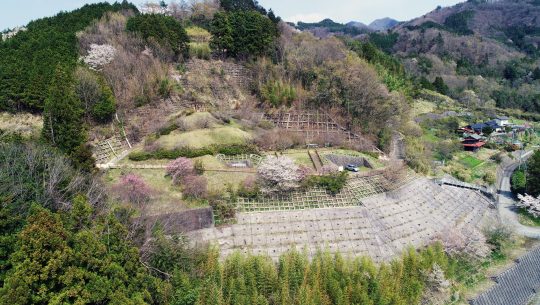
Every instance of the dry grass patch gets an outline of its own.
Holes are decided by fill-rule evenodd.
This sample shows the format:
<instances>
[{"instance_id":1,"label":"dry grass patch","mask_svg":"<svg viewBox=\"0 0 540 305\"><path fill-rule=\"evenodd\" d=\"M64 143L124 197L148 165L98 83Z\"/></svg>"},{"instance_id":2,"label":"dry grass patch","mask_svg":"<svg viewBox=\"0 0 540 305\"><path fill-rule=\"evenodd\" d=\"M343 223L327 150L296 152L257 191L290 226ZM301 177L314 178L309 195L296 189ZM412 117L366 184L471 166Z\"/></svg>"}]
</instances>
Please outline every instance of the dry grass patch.
<instances>
[{"instance_id":1,"label":"dry grass patch","mask_svg":"<svg viewBox=\"0 0 540 305\"><path fill-rule=\"evenodd\" d=\"M40 133L43 125L43 121L41 116L27 113L19 113L15 114L4 112L0 112L0 130L5 133L10 134L18 134L22 136L27 137L38 136Z\"/></svg>"}]
</instances>

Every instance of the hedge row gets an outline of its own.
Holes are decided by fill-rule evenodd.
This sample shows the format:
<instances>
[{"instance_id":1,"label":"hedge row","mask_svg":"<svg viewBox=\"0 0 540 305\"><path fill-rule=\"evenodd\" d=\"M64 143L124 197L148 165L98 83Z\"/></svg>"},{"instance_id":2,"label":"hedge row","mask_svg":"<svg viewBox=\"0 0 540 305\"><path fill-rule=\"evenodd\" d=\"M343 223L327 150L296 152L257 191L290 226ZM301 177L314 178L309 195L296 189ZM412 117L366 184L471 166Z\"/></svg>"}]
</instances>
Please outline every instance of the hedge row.
<instances>
[{"instance_id":1,"label":"hedge row","mask_svg":"<svg viewBox=\"0 0 540 305\"><path fill-rule=\"evenodd\" d=\"M208 147L195 149L196 148L184 148L171 150L161 149L154 152L140 151L136 151L129 154L128 158L133 161L144 161L152 159L176 159L180 157L193 158L209 155L221 154L229 156L244 154L258 154L259 152L256 146L247 144L234 144L232 145L213 145Z\"/></svg>"}]
</instances>

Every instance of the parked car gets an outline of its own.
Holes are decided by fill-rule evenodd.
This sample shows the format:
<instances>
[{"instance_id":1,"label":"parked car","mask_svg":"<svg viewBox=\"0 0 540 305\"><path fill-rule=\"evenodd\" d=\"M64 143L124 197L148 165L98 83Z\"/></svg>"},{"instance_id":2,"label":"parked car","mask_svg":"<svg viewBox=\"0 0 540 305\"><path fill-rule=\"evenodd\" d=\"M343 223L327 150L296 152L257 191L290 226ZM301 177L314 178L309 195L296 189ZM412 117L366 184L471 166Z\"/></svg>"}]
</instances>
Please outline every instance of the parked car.
<instances>
[{"instance_id":1,"label":"parked car","mask_svg":"<svg viewBox=\"0 0 540 305\"><path fill-rule=\"evenodd\" d=\"M359 167L357 165L351 164L349 164L345 166L345 168L347 171L354 172L359 172Z\"/></svg>"}]
</instances>

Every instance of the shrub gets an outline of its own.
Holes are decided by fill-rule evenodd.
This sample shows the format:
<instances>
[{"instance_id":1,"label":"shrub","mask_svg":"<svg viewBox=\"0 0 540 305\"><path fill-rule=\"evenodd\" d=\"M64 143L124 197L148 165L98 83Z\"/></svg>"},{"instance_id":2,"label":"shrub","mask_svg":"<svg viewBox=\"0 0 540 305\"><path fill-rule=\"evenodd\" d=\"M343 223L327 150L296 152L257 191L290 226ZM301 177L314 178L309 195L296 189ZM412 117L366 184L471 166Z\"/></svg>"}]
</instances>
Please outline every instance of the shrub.
<instances>
[{"instance_id":1,"label":"shrub","mask_svg":"<svg viewBox=\"0 0 540 305\"><path fill-rule=\"evenodd\" d=\"M189 198L202 199L206 197L207 193L207 180L204 176L200 176L191 175L184 178L183 183L183 195Z\"/></svg>"},{"instance_id":2,"label":"shrub","mask_svg":"<svg viewBox=\"0 0 540 305\"><path fill-rule=\"evenodd\" d=\"M238 196L246 198L255 199L258 197L260 190L259 186L258 186L256 178L252 177L247 177L240 185L237 194Z\"/></svg>"},{"instance_id":3,"label":"shrub","mask_svg":"<svg viewBox=\"0 0 540 305\"><path fill-rule=\"evenodd\" d=\"M204 174L205 169L204 164L202 160L196 160L194 163L194 170L197 175L200 175Z\"/></svg>"},{"instance_id":4,"label":"shrub","mask_svg":"<svg viewBox=\"0 0 540 305\"><path fill-rule=\"evenodd\" d=\"M307 186L313 187L316 186L323 188L329 192L334 195L338 193L343 189L347 182L348 174L347 172L337 172L339 173L334 173L322 176L313 176L307 179Z\"/></svg>"},{"instance_id":5,"label":"shrub","mask_svg":"<svg viewBox=\"0 0 540 305\"><path fill-rule=\"evenodd\" d=\"M148 152L142 151L133 151L135 152L131 152L128 157L131 161L135 161L137 162L149 160L153 158L153 154Z\"/></svg>"},{"instance_id":6,"label":"shrub","mask_svg":"<svg viewBox=\"0 0 540 305\"><path fill-rule=\"evenodd\" d=\"M191 42L193 43L189 43L189 54L190 58L195 58L207 60L210 59L211 55L211 50L209 44L207 43Z\"/></svg>"},{"instance_id":7,"label":"shrub","mask_svg":"<svg viewBox=\"0 0 540 305\"><path fill-rule=\"evenodd\" d=\"M187 177L193 175L195 170L194 169L194 165L191 160L184 157L181 157L177 159L170 162L167 166L166 172L172 179L174 184L179 184L183 182Z\"/></svg>"},{"instance_id":8,"label":"shrub","mask_svg":"<svg viewBox=\"0 0 540 305\"><path fill-rule=\"evenodd\" d=\"M161 136L164 135L168 135L173 131L180 128L179 127L178 124L175 122L168 124L160 128L157 133Z\"/></svg>"},{"instance_id":9,"label":"shrub","mask_svg":"<svg viewBox=\"0 0 540 305\"><path fill-rule=\"evenodd\" d=\"M173 160L181 157L190 158L195 158L205 156L207 155L222 154L230 156L244 154L257 154L259 153L257 149L254 145L244 144L235 144L231 145L213 145L208 147L198 148L181 147L172 150L160 149L155 152L145 152L137 151L129 154L128 158L133 161L144 161L152 159L168 159Z\"/></svg>"},{"instance_id":10,"label":"shrub","mask_svg":"<svg viewBox=\"0 0 540 305\"><path fill-rule=\"evenodd\" d=\"M522 170L516 170L513 174L511 178L511 188L513 193L520 194L524 194L526 190L526 176L524 171Z\"/></svg>"}]
</instances>

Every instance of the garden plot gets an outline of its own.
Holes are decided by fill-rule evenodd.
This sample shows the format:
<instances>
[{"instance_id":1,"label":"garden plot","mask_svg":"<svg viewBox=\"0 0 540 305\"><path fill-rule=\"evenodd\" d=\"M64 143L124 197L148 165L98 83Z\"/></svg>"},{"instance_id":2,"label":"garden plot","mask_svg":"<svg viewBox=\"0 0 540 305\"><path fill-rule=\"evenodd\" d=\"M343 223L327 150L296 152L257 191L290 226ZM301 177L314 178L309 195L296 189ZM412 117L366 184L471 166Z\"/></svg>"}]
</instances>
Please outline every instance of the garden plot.
<instances>
[{"instance_id":1,"label":"garden plot","mask_svg":"<svg viewBox=\"0 0 540 305\"><path fill-rule=\"evenodd\" d=\"M191 240L197 244L213 243L219 246L224 257L234 251L249 252L256 254L268 255L275 259L288 250L293 248L306 250L309 256L313 256L318 249L327 249L333 252L339 252L347 256L369 256L380 262L389 260L399 255L408 246L420 247L434 241L450 229L479 229L485 220L496 215L490 207L491 202L480 194L471 190L438 185L430 180L424 178L414 180L394 191L364 198L361 206L350 206L341 208L309 209L298 211L278 211L247 213L238 213L237 224L227 227L206 229L190 233Z\"/></svg>"}]
</instances>

